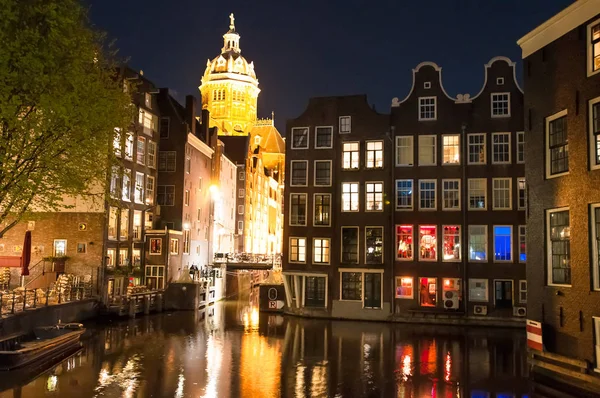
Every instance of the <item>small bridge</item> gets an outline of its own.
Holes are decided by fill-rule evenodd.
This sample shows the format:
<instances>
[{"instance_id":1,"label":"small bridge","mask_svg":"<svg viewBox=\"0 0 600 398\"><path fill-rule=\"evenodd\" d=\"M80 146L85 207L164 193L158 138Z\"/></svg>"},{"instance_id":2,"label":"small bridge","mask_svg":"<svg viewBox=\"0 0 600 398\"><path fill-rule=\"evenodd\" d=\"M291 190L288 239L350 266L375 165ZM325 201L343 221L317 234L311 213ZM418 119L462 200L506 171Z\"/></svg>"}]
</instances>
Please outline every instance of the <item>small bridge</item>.
<instances>
[{"instance_id":1,"label":"small bridge","mask_svg":"<svg viewBox=\"0 0 600 398\"><path fill-rule=\"evenodd\" d=\"M227 271L248 270L269 270L276 269L281 267L281 254L268 255L260 254L241 253L231 254L216 253L213 262L214 265L225 265L227 270Z\"/></svg>"}]
</instances>

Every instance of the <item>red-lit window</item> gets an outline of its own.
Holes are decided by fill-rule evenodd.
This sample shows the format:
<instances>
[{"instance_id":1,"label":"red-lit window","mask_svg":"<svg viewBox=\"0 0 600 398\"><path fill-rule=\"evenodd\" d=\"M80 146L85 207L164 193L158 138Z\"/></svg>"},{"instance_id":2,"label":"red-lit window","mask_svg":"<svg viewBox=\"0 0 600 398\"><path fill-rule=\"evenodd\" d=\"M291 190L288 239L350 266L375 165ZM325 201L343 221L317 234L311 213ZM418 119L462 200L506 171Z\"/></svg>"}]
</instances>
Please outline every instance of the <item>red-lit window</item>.
<instances>
[{"instance_id":1,"label":"red-lit window","mask_svg":"<svg viewBox=\"0 0 600 398\"><path fill-rule=\"evenodd\" d=\"M443 226L443 261L458 261L461 259L460 234L460 226L454 225L450 226Z\"/></svg>"},{"instance_id":2,"label":"red-lit window","mask_svg":"<svg viewBox=\"0 0 600 398\"><path fill-rule=\"evenodd\" d=\"M435 307L437 302L437 285L436 278L431 278L423 277L419 279L420 290L419 297L419 302L421 306L428 307Z\"/></svg>"},{"instance_id":3,"label":"red-lit window","mask_svg":"<svg viewBox=\"0 0 600 398\"><path fill-rule=\"evenodd\" d=\"M419 259L427 261L433 261L437 260L437 226L425 225L423 226L419 226Z\"/></svg>"},{"instance_id":4,"label":"red-lit window","mask_svg":"<svg viewBox=\"0 0 600 398\"><path fill-rule=\"evenodd\" d=\"M397 258L403 260L409 260L413 259L413 225L397 225L396 228L397 254Z\"/></svg>"}]
</instances>

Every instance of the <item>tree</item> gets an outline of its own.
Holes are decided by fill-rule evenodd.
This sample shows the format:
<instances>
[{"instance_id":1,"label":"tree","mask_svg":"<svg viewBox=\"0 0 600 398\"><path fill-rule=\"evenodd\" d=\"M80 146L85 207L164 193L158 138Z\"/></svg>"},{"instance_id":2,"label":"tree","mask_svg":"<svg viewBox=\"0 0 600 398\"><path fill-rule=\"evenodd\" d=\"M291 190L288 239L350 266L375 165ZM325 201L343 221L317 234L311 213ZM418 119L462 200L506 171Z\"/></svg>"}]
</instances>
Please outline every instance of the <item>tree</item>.
<instances>
[{"instance_id":1,"label":"tree","mask_svg":"<svg viewBox=\"0 0 600 398\"><path fill-rule=\"evenodd\" d=\"M0 237L25 217L35 212L55 211L73 206L65 198L82 196L86 198L104 198L108 172L117 162L112 149L117 129L123 129L131 124L133 114L130 96L118 77L112 60L115 54L107 52L103 35L91 28L86 11L77 0L0 0Z\"/></svg>"}]
</instances>

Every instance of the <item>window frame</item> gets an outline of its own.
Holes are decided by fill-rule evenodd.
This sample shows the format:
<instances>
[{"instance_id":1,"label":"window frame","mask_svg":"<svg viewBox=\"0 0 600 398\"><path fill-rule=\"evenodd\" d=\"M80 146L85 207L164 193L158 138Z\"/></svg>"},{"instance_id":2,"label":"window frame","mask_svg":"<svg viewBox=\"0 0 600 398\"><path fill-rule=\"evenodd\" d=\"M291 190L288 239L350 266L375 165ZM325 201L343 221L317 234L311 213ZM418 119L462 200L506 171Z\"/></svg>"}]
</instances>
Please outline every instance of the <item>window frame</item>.
<instances>
[{"instance_id":1,"label":"window frame","mask_svg":"<svg viewBox=\"0 0 600 398\"><path fill-rule=\"evenodd\" d=\"M438 246L439 238L438 233L439 229L437 224L418 224L418 235L419 239L418 252L419 250L418 257L418 261L423 262L439 262L439 244ZM434 247L435 254L434 258L423 258L421 250L421 228L431 227L435 228L435 249ZM413 255L414 257L414 252Z\"/></svg>"},{"instance_id":2,"label":"window frame","mask_svg":"<svg viewBox=\"0 0 600 398\"><path fill-rule=\"evenodd\" d=\"M385 230L383 226L365 226L364 229L364 265L380 265L384 264L385 254ZM377 229L381 230L381 247L382 245L381 254L381 262L372 262L368 261L367 257L368 253L368 248L367 244L368 236L367 229Z\"/></svg>"},{"instance_id":3,"label":"window frame","mask_svg":"<svg viewBox=\"0 0 600 398\"><path fill-rule=\"evenodd\" d=\"M323 237L313 237L312 242L312 262L313 264L322 265L330 265L331 263L331 238ZM327 241L328 243L327 248L327 256L328 260L327 262L323 261L316 261L316 245L315 247L316 240ZM322 252L321 256L322 260L325 256ZM324 246L322 244L321 246L321 250L323 250Z\"/></svg>"},{"instance_id":4,"label":"window frame","mask_svg":"<svg viewBox=\"0 0 600 398\"><path fill-rule=\"evenodd\" d=\"M340 259L339 257L340 264L351 264L358 265L360 262L360 226L341 226L340 229ZM356 230L356 261L344 260L344 229L351 230Z\"/></svg>"},{"instance_id":5,"label":"window frame","mask_svg":"<svg viewBox=\"0 0 600 398\"><path fill-rule=\"evenodd\" d=\"M563 117L567 118L564 123L568 122L568 109L564 109L545 118L544 146L545 156L545 173L546 179L550 179L560 177L569 174L570 170L569 162L567 157L567 171L551 174L551 151L549 139L550 137L550 123L554 121ZM568 123L567 125L567 147L568 145Z\"/></svg>"},{"instance_id":6,"label":"window frame","mask_svg":"<svg viewBox=\"0 0 600 398\"><path fill-rule=\"evenodd\" d=\"M134 193L134 197L133 199L134 203L139 204L145 204L145 193L146 183L147 181L143 172L136 171L135 174ZM139 177L141 176L141 189L139 189L140 184L138 184L140 181Z\"/></svg>"},{"instance_id":7,"label":"window frame","mask_svg":"<svg viewBox=\"0 0 600 398\"><path fill-rule=\"evenodd\" d=\"M379 169L383 169L385 165L385 157L384 152L385 148L385 144L383 140L365 140L365 169L375 170ZM381 143L381 149L368 149L370 143ZM373 152L374 159L373 160L373 166L369 166L369 152ZM377 155L380 151L381 155L381 166L377 166ZM360 163L360 158L359 161Z\"/></svg>"},{"instance_id":8,"label":"window frame","mask_svg":"<svg viewBox=\"0 0 600 398\"><path fill-rule=\"evenodd\" d=\"M457 179L442 179L442 183L441 187L442 191L441 199L442 203L442 211L460 211L462 207L461 202L462 204L461 191L461 179L459 178ZM447 182L458 182L458 186L456 191L458 194L458 207L446 207L446 202L445 197L444 195L446 191L444 185Z\"/></svg>"},{"instance_id":9,"label":"window frame","mask_svg":"<svg viewBox=\"0 0 600 398\"><path fill-rule=\"evenodd\" d=\"M524 177L518 177L516 178L517 182L517 210L526 210L527 208L527 189L526 178ZM522 207L521 205L521 192L523 192L523 200L524 202ZM523 183L523 187L521 190L521 181Z\"/></svg>"},{"instance_id":10,"label":"window frame","mask_svg":"<svg viewBox=\"0 0 600 398\"><path fill-rule=\"evenodd\" d=\"M596 224L600 222L600 220L596 220L595 214L595 210L600 208L600 203L592 203L589 207L590 233L590 254L592 258L592 289L595 291L600 291L600 260L598 256L600 255L600 240L594 237L598 234L599 238L600 238L600 230L597 229Z\"/></svg>"},{"instance_id":11,"label":"window frame","mask_svg":"<svg viewBox=\"0 0 600 398\"><path fill-rule=\"evenodd\" d=\"M528 295L528 285L527 280L518 280L519 292L518 294L519 298L518 302L522 304L526 304L527 303ZM525 293L525 297L523 300L522 294ZM523 288L523 283L525 287L525 289L523 289Z\"/></svg>"},{"instance_id":12,"label":"window frame","mask_svg":"<svg viewBox=\"0 0 600 398\"><path fill-rule=\"evenodd\" d=\"M512 182L512 178L508 177L500 177L498 178L492 178L492 210L497 211L511 211L513 208ZM495 199L496 197L495 193L496 189L493 184L497 181L508 181L509 184L508 189L509 196L508 197L509 208L503 207L497 207L495 203Z\"/></svg>"},{"instance_id":13,"label":"window frame","mask_svg":"<svg viewBox=\"0 0 600 398\"><path fill-rule=\"evenodd\" d=\"M414 190L415 186L414 183L414 179L398 179L396 180L395 181L395 211L410 211L414 210L414 195L415 197ZM398 207L398 201L399 195L398 182L402 182L400 181L410 181L411 186L410 191L410 208L406 207Z\"/></svg>"},{"instance_id":14,"label":"window frame","mask_svg":"<svg viewBox=\"0 0 600 398\"><path fill-rule=\"evenodd\" d=\"M332 185L333 164L333 160L319 159L318 160L314 160L313 165L313 185L316 187L331 187ZM317 184L317 163L329 163L329 183L327 184Z\"/></svg>"},{"instance_id":15,"label":"window frame","mask_svg":"<svg viewBox=\"0 0 600 398\"><path fill-rule=\"evenodd\" d=\"M308 186L309 174L309 169L308 160L291 160L290 163L290 187L306 187ZM300 184L294 183L294 178L293 174L294 170L294 164L301 164L301 163L305 164L305 174L304 183Z\"/></svg>"},{"instance_id":16,"label":"window frame","mask_svg":"<svg viewBox=\"0 0 600 398\"><path fill-rule=\"evenodd\" d=\"M545 210L545 227L544 229L545 233L546 249L545 258L547 277L547 286L572 287L572 278L571 278L571 283L567 284L556 283L552 282L553 280L553 271L551 259L552 257L552 243L551 238L550 217L552 213L556 213L565 211L568 212L569 220L569 230L571 226L571 222L570 207L566 206L567 207L561 207L550 209ZM569 262L571 261L570 250L569 251ZM569 247L571 240L569 234ZM569 270L571 270L571 264L569 264Z\"/></svg>"},{"instance_id":17,"label":"window frame","mask_svg":"<svg viewBox=\"0 0 600 398\"><path fill-rule=\"evenodd\" d=\"M310 128L308 127L292 127L290 137L290 149L295 150L302 150L309 149L310 147ZM301 147L296 147L294 144L294 135L296 131L303 131L305 130L306 132L306 145Z\"/></svg>"},{"instance_id":18,"label":"window frame","mask_svg":"<svg viewBox=\"0 0 600 398\"><path fill-rule=\"evenodd\" d=\"M461 135L459 134L442 134L442 138L441 142L442 146L441 148L442 150L441 165L444 166L460 166L462 161L461 140ZM458 142L457 140L456 148L458 152L458 162L454 163L444 161L444 150L446 147L444 141L446 137L453 137L457 138Z\"/></svg>"},{"instance_id":19,"label":"window frame","mask_svg":"<svg viewBox=\"0 0 600 398\"><path fill-rule=\"evenodd\" d=\"M308 252L306 244L307 242L307 238L305 237L289 236L289 240L288 263L306 264L306 259ZM297 240L297 258L295 261L292 257L292 248L293 246L292 242L293 238ZM300 261L300 240L304 240L304 261Z\"/></svg>"},{"instance_id":20,"label":"window frame","mask_svg":"<svg viewBox=\"0 0 600 398\"><path fill-rule=\"evenodd\" d=\"M500 225L494 224L492 225L493 251L493 260L492 258L493 263L514 263L514 233L512 225ZM496 227L505 227L509 228L510 232L509 239L510 259L506 260L498 259L496 257L497 252L496 243Z\"/></svg>"},{"instance_id":21,"label":"window frame","mask_svg":"<svg viewBox=\"0 0 600 398\"><path fill-rule=\"evenodd\" d=\"M352 117L350 116L339 116L338 119L338 133L341 134L350 134L352 130ZM348 122L348 130L342 130L342 124L343 126L342 119L346 120L347 118Z\"/></svg>"},{"instance_id":22,"label":"window frame","mask_svg":"<svg viewBox=\"0 0 600 398\"><path fill-rule=\"evenodd\" d=\"M419 188L419 196L418 201L419 199L418 210L421 211L436 211L437 209L437 179L420 179L418 180ZM434 188L433 193L434 191L433 207L429 208L423 208L421 204L422 199L421 196L422 191L421 184L424 183L430 183L433 182L434 184Z\"/></svg>"},{"instance_id":23,"label":"window frame","mask_svg":"<svg viewBox=\"0 0 600 398\"><path fill-rule=\"evenodd\" d=\"M441 227L442 240L441 241L442 245L441 258L442 262L451 263L458 263L462 262L462 250L463 242L462 235L463 229L462 225L458 224L443 224ZM459 254L459 259L444 259L444 251L443 247L445 244L445 239L446 235L445 230L446 227L458 227L458 232Z\"/></svg>"},{"instance_id":24,"label":"window frame","mask_svg":"<svg viewBox=\"0 0 600 398\"><path fill-rule=\"evenodd\" d=\"M315 126L315 137L314 148L317 149L332 149L333 147L333 126ZM319 146L318 143L318 133L319 129L329 129L330 137L330 145L328 146Z\"/></svg>"},{"instance_id":25,"label":"window frame","mask_svg":"<svg viewBox=\"0 0 600 398\"><path fill-rule=\"evenodd\" d=\"M483 165L487 164L487 133L468 133L467 136L467 165ZM475 162L471 161L471 147L477 145L483 145L483 162ZM480 136L483 137L483 142L481 143L472 144L470 141L470 137Z\"/></svg>"},{"instance_id":26,"label":"window frame","mask_svg":"<svg viewBox=\"0 0 600 398\"><path fill-rule=\"evenodd\" d=\"M418 121L436 121L437 119L437 97L435 96L425 96L423 97L418 97ZM433 99L433 117L431 118L422 117L422 113L421 111L423 106L431 106L431 104L424 104L423 101L426 100L430 100Z\"/></svg>"},{"instance_id":27,"label":"window frame","mask_svg":"<svg viewBox=\"0 0 600 398\"><path fill-rule=\"evenodd\" d=\"M525 264L527 263L527 225L520 224L519 226L518 224L518 263ZM521 249L521 242L523 238L524 240L525 245L524 249L524 253ZM525 254L525 260L521 260L521 254Z\"/></svg>"},{"instance_id":28,"label":"window frame","mask_svg":"<svg viewBox=\"0 0 600 398\"><path fill-rule=\"evenodd\" d=\"M394 232L395 239L395 257L394 255L396 261L414 261L415 257L415 225L401 224L395 224L395 234ZM410 257L404 258L398 256L399 248L399 232L403 229L411 228L411 235L410 233L411 240L411 253Z\"/></svg>"},{"instance_id":29,"label":"window frame","mask_svg":"<svg viewBox=\"0 0 600 398\"><path fill-rule=\"evenodd\" d=\"M597 135L595 134L594 129L594 118L593 111L594 105L598 105L600 108L600 96L588 101L588 117L589 121L588 125L589 133L589 158L590 170L596 170L600 169L600 161L596 161L600 158L600 149L596 143L596 139L600 144L600 109L598 113L598 118L599 130ZM600 68L596 72L596 73L600 73ZM600 19L598 22L600 23Z\"/></svg>"},{"instance_id":30,"label":"window frame","mask_svg":"<svg viewBox=\"0 0 600 398\"><path fill-rule=\"evenodd\" d=\"M468 196L467 200L468 204L468 210L471 211L487 211L488 203L487 178L468 178L467 181L467 190ZM471 183L475 181L479 181L479 182L483 181L484 189L484 199L485 197L484 207L482 208L475 207L471 207L471 194L472 190Z\"/></svg>"},{"instance_id":31,"label":"window frame","mask_svg":"<svg viewBox=\"0 0 600 398\"><path fill-rule=\"evenodd\" d=\"M489 236L488 225L480 224L469 224L467 230L467 238L468 262L485 263L489 263ZM471 238L472 234L471 232L474 227L484 227L484 239L485 259L478 260L471 257L471 253L470 249L471 245Z\"/></svg>"},{"instance_id":32,"label":"window frame","mask_svg":"<svg viewBox=\"0 0 600 398\"><path fill-rule=\"evenodd\" d=\"M417 162L418 166L420 167L437 166L437 135L420 135L419 134L418 139ZM427 147L433 147L433 163L422 163L421 160L420 152L422 144L420 139L424 139L426 138L433 138L433 145Z\"/></svg>"},{"instance_id":33,"label":"window frame","mask_svg":"<svg viewBox=\"0 0 600 398\"><path fill-rule=\"evenodd\" d=\"M480 278L469 278L467 284L468 284L467 289L468 287L468 296L469 302L481 303L485 303L489 302L489 281L488 279ZM485 283L485 299L472 298L471 294L471 289L472 289L471 285L472 281L474 283L481 283L481 282Z\"/></svg>"},{"instance_id":34,"label":"window frame","mask_svg":"<svg viewBox=\"0 0 600 398\"><path fill-rule=\"evenodd\" d=\"M147 176L146 174L145 189L145 204L150 205L154 204L155 202L155 192L156 182L155 177L148 174Z\"/></svg>"},{"instance_id":35,"label":"window frame","mask_svg":"<svg viewBox=\"0 0 600 398\"><path fill-rule=\"evenodd\" d=\"M518 131L516 134L516 163L519 164L524 164L525 162L525 132L523 131ZM522 146L522 150L519 149L520 146Z\"/></svg>"},{"instance_id":36,"label":"window frame","mask_svg":"<svg viewBox=\"0 0 600 398\"><path fill-rule=\"evenodd\" d=\"M339 281L340 279L340 301L363 302L364 298L364 283L363 272L358 271L354 270L341 270L340 268L339 272L340 276ZM360 298L356 299L344 298L344 274L358 274L360 277L359 281L360 287ZM356 284L356 281L352 282L352 283Z\"/></svg>"},{"instance_id":37,"label":"window frame","mask_svg":"<svg viewBox=\"0 0 600 398\"><path fill-rule=\"evenodd\" d=\"M360 170L360 150L361 148L360 141L342 141L341 162L341 171L355 171ZM357 149L353 150L345 151L345 144L357 144ZM345 167L345 156L346 152L350 154L350 158L349 163L350 167ZM357 166L352 168L353 160L353 155L356 154L357 158L356 162Z\"/></svg>"},{"instance_id":38,"label":"window frame","mask_svg":"<svg viewBox=\"0 0 600 398\"><path fill-rule=\"evenodd\" d=\"M308 199L308 195L305 193L294 192L289 194L289 210L288 217L289 215L288 225L291 226L307 226L307 215ZM305 200L304 207L304 223L292 223L292 211L294 207L293 204L292 197L297 195L299 198L303 196Z\"/></svg>"},{"instance_id":39,"label":"window frame","mask_svg":"<svg viewBox=\"0 0 600 398\"><path fill-rule=\"evenodd\" d=\"M395 136L395 167L415 167L414 144L414 135L404 135L402 136ZM399 163L399 148L408 148L405 146L399 147L399 141L402 139L408 139L410 142L409 150L411 163Z\"/></svg>"},{"instance_id":40,"label":"window frame","mask_svg":"<svg viewBox=\"0 0 600 398\"><path fill-rule=\"evenodd\" d=\"M157 185L156 188L157 195L157 199L156 201L158 205L166 207L170 207L175 206L176 195L175 186L176 185ZM164 204L158 203L158 192L160 188L164 189L165 193L165 199L167 199L169 193L167 192L168 188L168 187L172 187L173 193L173 199L171 204Z\"/></svg>"},{"instance_id":41,"label":"window frame","mask_svg":"<svg viewBox=\"0 0 600 398\"><path fill-rule=\"evenodd\" d=\"M491 149L491 164L495 165L512 164L512 136L510 132L492 132ZM494 141L495 136L508 136L508 161L494 161L495 147L496 143ZM503 146L506 143L502 143Z\"/></svg>"},{"instance_id":42,"label":"window frame","mask_svg":"<svg viewBox=\"0 0 600 398\"><path fill-rule=\"evenodd\" d=\"M360 212L360 182L356 181L349 181L347 182L342 182L341 185L342 185L341 190L342 197L341 198L341 212ZM350 195L349 210L344 210L344 187L345 183L350 185L350 189L349 194ZM357 189L356 195L357 199L357 208L356 210L352 210L352 185L356 183Z\"/></svg>"},{"instance_id":43,"label":"window frame","mask_svg":"<svg viewBox=\"0 0 600 398\"><path fill-rule=\"evenodd\" d=\"M376 212L376 213L384 211L384 204L385 200L384 183L383 181L365 181L364 185L365 189L364 188L365 194L365 212ZM381 195L381 201L380 199L381 206L380 210L376 209L372 210L368 209L369 195L373 195L374 199L373 201L376 205L377 203L376 197L379 192ZM373 185L374 192L368 192L368 185ZM379 183L381 186L381 192L374 191Z\"/></svg>"},{"instance_id":44,"label":"window frame","mask_svg":"<svg viewBox=\"0 0 600 398\"><path fill-rule=\"evenodd\" d=\"M312 208L313 212L312 223L313 227L331 227L332 213L332 195L329 193L314 193L313 196L313 204ZM329 197L329 206L328 204L329 209L328 216L328 224L322 224L324 225L319 224L315 224L315 219L317 202L316 199L317 196Z\"/></svg>"},{"instance_id":45,"label":"window frame","mask_svg":"<svg viewBox=\"0 0 600 398\"><path fill-rule=\"evenodd\" d=\"M492 92L494 93L490 93L490 117L493 118L506 118L511 117L511 93L509 92ZM495 115L494 112L494 96L501 96L504 95L508 96L507 100L507 113L503 114L499 114Z\"/></svg>"},{"instance_id":46,"label":"window frame","mask_svg":"<svg viewBox=\"0 0 600 398\"><path fill-rule=\"evenodd\" d=\"M593 45L594 43L592 39L592 28L600 24L600 19L596 19L588 24L586 28L586 49L587 73L587 77L590 77L596 74L600 73L600 67L595 70L594 67ZM597 366L600 368L600 365Z\"/></svg>"},{"instance_id":47,"label":"window frame","mask_svg":"<svg viewBox=\"0 0 600 398\"><path fill-rule=\"evenodd\" d=\"M394 297L396 299L414 299L415 295L415 286L414 279L416 279L412 276L396 276L395 279L395 288ZM398 281L400 281L400 285L401 289L403 287L403 283L406 279L411 281L411 295L398 295Z\"/></svg>"}]
</instances>

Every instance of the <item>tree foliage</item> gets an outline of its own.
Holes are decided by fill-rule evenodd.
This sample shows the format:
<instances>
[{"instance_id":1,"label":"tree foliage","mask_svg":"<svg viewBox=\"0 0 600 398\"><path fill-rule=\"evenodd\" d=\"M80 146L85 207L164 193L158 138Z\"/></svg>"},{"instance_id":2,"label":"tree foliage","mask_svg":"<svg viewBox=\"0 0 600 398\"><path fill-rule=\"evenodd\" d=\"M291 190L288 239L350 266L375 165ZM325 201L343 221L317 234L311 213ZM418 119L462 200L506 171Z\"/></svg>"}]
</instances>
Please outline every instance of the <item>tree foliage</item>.
<instances>
[{"instance_id":1,"label":"tree foliage","mask_svg":"<svg viewBox=\"0 0 600 398\"><path fill-rule=\"evenodd\" d=\"M91 28L86 11L77 0L0 0L0 232L0 236L31 212L55 211L71 206L62 199L69 197L103 197L106 188L107 174L117 160L111 150L116 128L124 129L132 122L131 98L117 78L112 59L115 53L109 53L104 45L103 35Z\"/></svg>"}]
</instances>

